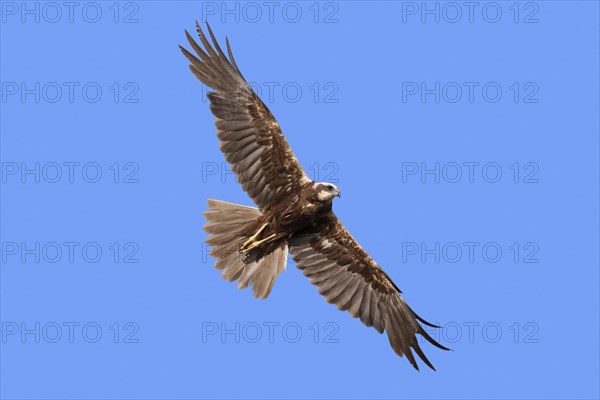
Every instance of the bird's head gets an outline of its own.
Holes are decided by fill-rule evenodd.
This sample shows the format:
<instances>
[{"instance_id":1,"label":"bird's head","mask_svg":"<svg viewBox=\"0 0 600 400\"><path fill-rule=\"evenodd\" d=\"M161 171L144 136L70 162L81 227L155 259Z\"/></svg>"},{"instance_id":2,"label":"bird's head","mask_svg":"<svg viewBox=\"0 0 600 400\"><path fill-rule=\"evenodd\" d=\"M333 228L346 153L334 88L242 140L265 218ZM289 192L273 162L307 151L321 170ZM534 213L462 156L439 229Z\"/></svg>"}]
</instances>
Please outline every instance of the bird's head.
<instances>
[{"instance_id":1,"label":"bird's head","mask_svg":"<svg viewBox=\"0 0 600 400\"><path fill-rule=\"evenodd\" d=\"M317 196L320 201L326 201L330 200L334 197L341 197L341 191L334 185L330 183L324 182L315 182Z\"/></svg>"}]
</instances>

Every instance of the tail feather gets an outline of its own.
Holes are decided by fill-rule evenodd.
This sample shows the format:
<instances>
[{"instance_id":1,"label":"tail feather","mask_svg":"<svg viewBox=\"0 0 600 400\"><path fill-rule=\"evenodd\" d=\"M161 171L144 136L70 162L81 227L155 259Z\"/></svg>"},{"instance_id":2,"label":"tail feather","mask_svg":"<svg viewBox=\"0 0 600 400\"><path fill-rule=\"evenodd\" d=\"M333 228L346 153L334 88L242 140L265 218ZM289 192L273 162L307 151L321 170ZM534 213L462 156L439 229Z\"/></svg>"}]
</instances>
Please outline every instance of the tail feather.
<instances>
[{"instance_id":1,"label":"tail feather","mask_svg":"<svg viewBox=\"0 0 600 400\"><path fill-rule=\"evenodd\" d=\"M258 266L252 278L255 297L265 298L269 295L276 279L281 271L285 268L287 260L287 245L278 248L273 252L267 255L258 261Z\"/></svg>"},{"instance_id":2,"label":"tail feather","mask_svg":"<svg viewBox=\"0 0 600 400\"><path fill-rule=\"evenodd\" d=\"M266 299L271 291L277 277L286 266L288 249L287 244L283 244L271 253L255 261L244 264L243 257L239 252L240 247L248 237L243 232L246 227L262 215L256 208L211 199L208 201L209 209L203 213L208 223L204 225L204 229L209 235L205 243L213 247L210 254L217 259L215 268L221 270L223 278L229 281L234 281L239 279L238 288L242 289L252 284L254 297Z\"/></svg>"}]
</instances>

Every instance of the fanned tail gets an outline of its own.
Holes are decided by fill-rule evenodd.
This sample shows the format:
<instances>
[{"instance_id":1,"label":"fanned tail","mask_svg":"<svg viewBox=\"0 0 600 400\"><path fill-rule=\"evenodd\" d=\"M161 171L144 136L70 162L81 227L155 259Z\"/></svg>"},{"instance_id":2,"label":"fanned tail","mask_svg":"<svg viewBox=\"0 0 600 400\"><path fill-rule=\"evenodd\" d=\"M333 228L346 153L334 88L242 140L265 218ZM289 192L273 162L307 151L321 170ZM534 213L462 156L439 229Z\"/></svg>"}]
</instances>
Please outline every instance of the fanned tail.
<instances>
[{"instance_id":1,"label":"fanned tail","mask_svg":"<svg viewBox=\"0 0 600 400\"><path fill-rule=\"evenodd\" d=\"M254 297L263 299L267 298L278 276L286 266L288 249L285 243L260 259L246 263L243 256L240 252L240 248L249 236L243 233L244 229L261 217L261 213L257 208L211 199L207 201L210 209L204 212L207 222L204 226L204 230L209 234L206 243L212 247L210 254L216 259L215 268L221 270L223 278L229 281L238 280L238 288L242 289L252 284Z\"/></svg>"}]
</instances>

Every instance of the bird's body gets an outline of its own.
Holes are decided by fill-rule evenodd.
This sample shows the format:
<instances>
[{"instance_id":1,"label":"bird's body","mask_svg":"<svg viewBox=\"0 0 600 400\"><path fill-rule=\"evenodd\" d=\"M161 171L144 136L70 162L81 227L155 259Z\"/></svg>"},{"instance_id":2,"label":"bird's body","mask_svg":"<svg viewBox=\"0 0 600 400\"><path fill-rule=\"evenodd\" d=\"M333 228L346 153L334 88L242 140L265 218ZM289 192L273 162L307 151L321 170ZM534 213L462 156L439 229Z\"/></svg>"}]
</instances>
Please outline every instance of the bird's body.
<instances>
[{"instance_id":1,"label":"bird's body","mask_svg":"<svg viewBox=\"0 0 600 400\"><path fill-rule=\"evenodd\" d=\"M298 192L289 192L282 194L281 198L272 203L272 207L267 208L258 219L249 225L242 233L253 238L242 251L246 261L251 260L257 260L275 250L282 243L286 243L296 235L304 233L312 229L322 228L324 223L329 223L335 219L332 209L333 195L319 197L322 192L328 193L327 186L310 180L305 181ZM245 248L249 248L248 252L244 252Z\"/></svg>"},{"instance_id":2,"label":"bird's body","mask_svg":"<svg viewBox=\"0 0 600 400\"><path fill-rule=\"evenodd\" d=\"M416 338L417 333L439 348L446 349L430 337L419 323L435 327L422 319L406 304L399 289L383 270L356 241L334 214L332 207L334 197L340 196L340 190L330 183L316 182L307 177L286 140L277 121L246 81L239 71L227 40L228 57L224 54L208 26L214 49L198 25L197 30L204 49L186 32L189 43L200 58L181 47L182 51L191 63L190 68L195 76L214 91L208 94L215 119L220 146L243 188L259 208L250 207L216 200L209 200L209 210L204 213L208 223L203 227L209 235L206 241L212 247L211 254L217 259L215 266L228 281L238 281L239 289L252 285L255 297L267 298L279 273L285 268L288 250L297 265L327 300L380 333L386 331L392 348L399 356L406 356L413 366L418 369L412 350L429 366L434 368L422 351Z\"/></svg>"}]
</instances>

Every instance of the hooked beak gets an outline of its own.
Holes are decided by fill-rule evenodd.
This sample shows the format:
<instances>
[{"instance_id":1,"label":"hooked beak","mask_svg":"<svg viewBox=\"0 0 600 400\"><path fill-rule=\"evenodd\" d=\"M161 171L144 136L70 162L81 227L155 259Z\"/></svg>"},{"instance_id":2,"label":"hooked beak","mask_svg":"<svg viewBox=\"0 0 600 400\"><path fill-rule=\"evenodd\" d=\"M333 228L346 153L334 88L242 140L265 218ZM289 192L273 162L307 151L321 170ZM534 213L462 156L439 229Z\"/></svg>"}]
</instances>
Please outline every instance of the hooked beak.
<instances>
[{"instance_id":1,"label":"hooked beak","mask_svg":"<svg viewBox=\"0 0 600 400\"><path fill-rule=\"evenodd\" d=\"M338 188L337 192L336 197L341 198L341 192Z\"/></svg>"}]
</instances>

